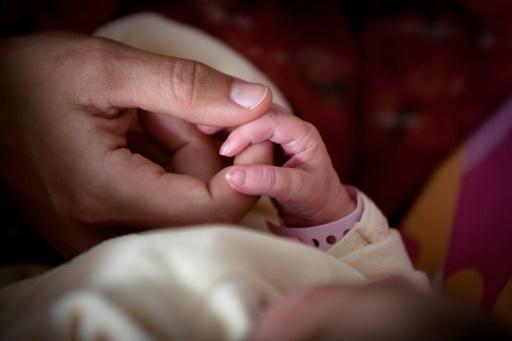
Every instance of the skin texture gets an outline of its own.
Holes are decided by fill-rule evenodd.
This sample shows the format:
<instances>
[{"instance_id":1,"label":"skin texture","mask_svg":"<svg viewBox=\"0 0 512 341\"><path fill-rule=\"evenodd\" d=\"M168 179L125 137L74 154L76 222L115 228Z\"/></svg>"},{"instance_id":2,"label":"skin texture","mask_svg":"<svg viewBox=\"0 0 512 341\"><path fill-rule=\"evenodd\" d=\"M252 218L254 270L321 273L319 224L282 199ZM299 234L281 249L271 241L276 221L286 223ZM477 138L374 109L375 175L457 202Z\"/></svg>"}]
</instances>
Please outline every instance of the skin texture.
<instances>
[{"instance_id":1,"label":"skin texture","mask_svg":"<svg viewBox=\"0 0 512 341\"><path fill-rule=\"evenodd\" d=\"M227 127L236 126L258 117L269 109L273 97L265 86L243 83L235 92L233 87L241 82L199 63L151 54L104 39L65 33L47 33L9 39L0 42L0 100L2 104L0 119L0 178L4 189L28 221L55 247L67 256L72 256L107 238L125 233L158 227L218 222L237 223L255 203L256 198L239 193L226 184L224 165L211 138L203 134L196 128L196 123L211 127ZM234 164L272 162L271 146L267 144L258 146L235 158ZM240 89L249 91L260 100L248 105L251 94L240 94ZM242 99L243 105L235 103L234 94Z\"/></svg>"},{"instance_id":2,"label":"skin texture","mask_svg":"<svg viewBox=\"0 0 512 341\"><path fill-rule=\"evenodd\" d=\"M274 105L269 112L257 119L234 129L230 134L221 148L220 153L226 156L235 156L244 151L250 146L254 146L267 141L273 142L281 147L288 158L282 167L269 165L239 165L231 167L226 177L230 185L239 192L251 195L265 195L275 199L279 207L281 217L288 226L307 226L318 225L334 221L346 215L355 209L355 204L340 181L319 133L313 125L300 119L278 105Z\"/></svg>"}]
</instances>

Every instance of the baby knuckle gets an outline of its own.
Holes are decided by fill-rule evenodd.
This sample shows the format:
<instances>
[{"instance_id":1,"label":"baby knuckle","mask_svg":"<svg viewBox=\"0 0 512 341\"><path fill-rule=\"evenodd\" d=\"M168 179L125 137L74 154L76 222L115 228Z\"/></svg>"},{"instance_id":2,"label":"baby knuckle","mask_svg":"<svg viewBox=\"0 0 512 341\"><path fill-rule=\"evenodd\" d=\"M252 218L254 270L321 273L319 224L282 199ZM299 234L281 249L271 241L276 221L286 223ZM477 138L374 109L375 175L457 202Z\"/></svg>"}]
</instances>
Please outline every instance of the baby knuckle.
<instances>
[{"instance_id":1,"label":"baby knuckle","mask_svg":"<svg viewBox=\"0 0 512 341\"><path fill-rule=\"evenodd\" d=\"M306 135L307 135L313 138L319 137L319 133L317 129L312 123L305 121L304 122L305 126L305 130L304 128Z\"/></svg>"},{"instance_id":2,"label":"baby knuckle","mask_svg":"<svg viewBox=\"0 0 512 341\"><path fill-rule=\"evenodd\" d=\"M263 187L265 191L271 190L275 188L276 188L277 182L277 175L273 168L265 167L261 169L260 176L262 187Z\"/></svg>"},{"instance_id":3,"label":"baby knuckle","mask_svg":"<svg viewBox=\"0 0 512 341\"><path fill-rule=\"evenodd\" d=\"M306 184L307 184L306 180L301 172L295 171L297 172L291 172L291 175L289 179L288 193L291 199L292 198L301 198L303 197L302 193L303 193L305 188L307 188Z\"/></svg>"},{"instance_id":4,"label":"baby knuckle","mask_svg":"<svg viewBox=\"0 0 512 341\"><path fill-rule=\"evenodd\" d=\"M316 127L312 124L308 122L305 122L304 132L300 139L298 139L302 148L302 152L316 153L318 147L321 140L321 137Z\"/></svg>"}]
</instances>

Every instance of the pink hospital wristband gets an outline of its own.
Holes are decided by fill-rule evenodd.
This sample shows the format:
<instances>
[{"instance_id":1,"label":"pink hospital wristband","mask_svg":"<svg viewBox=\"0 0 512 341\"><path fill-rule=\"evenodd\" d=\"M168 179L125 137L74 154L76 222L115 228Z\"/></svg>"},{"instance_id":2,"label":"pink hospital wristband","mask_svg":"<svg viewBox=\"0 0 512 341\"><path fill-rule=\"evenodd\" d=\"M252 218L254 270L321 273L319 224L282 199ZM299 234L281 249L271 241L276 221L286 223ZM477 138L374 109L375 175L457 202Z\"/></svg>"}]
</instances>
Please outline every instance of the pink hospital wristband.
<instances>
[{"instance_id":1,"label":"pink hospital wristband","mask_svg":"<svg viewBox=\"0 0 512 341\"><path fill-rule=\"evenodd\" d=\"M346 216L335 221L326 224L309 227L295 227L277 226L269 223L268 227L274 234L295 239L303 243L325 251L332 247L337 242L342 239L361 218L363 211L363 205L361 196L355 188L351 187L347 187L347 191L352 198L357 200L356 209Z\"/></svg>"}]
</instances>

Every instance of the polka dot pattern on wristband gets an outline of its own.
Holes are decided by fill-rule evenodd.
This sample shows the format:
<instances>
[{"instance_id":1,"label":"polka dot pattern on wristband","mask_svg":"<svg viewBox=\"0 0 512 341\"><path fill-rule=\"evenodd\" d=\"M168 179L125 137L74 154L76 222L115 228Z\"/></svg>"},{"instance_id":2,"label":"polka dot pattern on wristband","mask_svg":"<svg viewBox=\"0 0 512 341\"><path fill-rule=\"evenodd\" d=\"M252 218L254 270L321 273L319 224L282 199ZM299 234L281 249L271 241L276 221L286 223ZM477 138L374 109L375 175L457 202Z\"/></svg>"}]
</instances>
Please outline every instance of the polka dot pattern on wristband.
<instances>
[{"instance_id":1,"label":"polka dot pattern on wristband","mask_svg":"<svg viewBox=\"0 0 512 341\"><path fill-rule=\"evenodd\" d=\"M347 190L350 196L356 200L357 204L355 210L346 216L336 221L321 225L309 227L294 227L278 226L268 223L268 227L274 234L291 238L310 246L326 251L334 245L346 235L361 218L363 210L363 205L361 196L354 187L347 187Z\"/></svg>"}]
</instances>

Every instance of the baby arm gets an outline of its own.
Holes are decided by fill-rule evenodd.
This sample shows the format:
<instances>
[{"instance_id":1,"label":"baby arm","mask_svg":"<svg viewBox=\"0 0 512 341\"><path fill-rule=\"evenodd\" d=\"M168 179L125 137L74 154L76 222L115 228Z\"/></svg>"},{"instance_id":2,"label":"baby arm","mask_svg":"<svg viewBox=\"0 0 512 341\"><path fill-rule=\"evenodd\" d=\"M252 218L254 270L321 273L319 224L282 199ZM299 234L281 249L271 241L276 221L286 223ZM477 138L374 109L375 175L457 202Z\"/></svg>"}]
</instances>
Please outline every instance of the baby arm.
<instances>
[{"instance_id":1,"label":"baby arm","mask_svg":"<svg viewBox=\"0 0 512 341\"><path fill-rule=\"evenodd\" d=\"M230 157L236 155L252 144L256 144L266 141L270 141L281 146L289 160L281 167L266 165L247 165L233 166L226 175L227 182L236 190L243 193L253 195L266 195L276 200L283 222L288 226L310 226L324 224L338 220L355 210L355 204L338 177L320 135L314 126L289 113L285 109L275 105L271 111L257 119L233 130L222 146L220 151L222 155Z\"/></svg>"}]
</instances>

